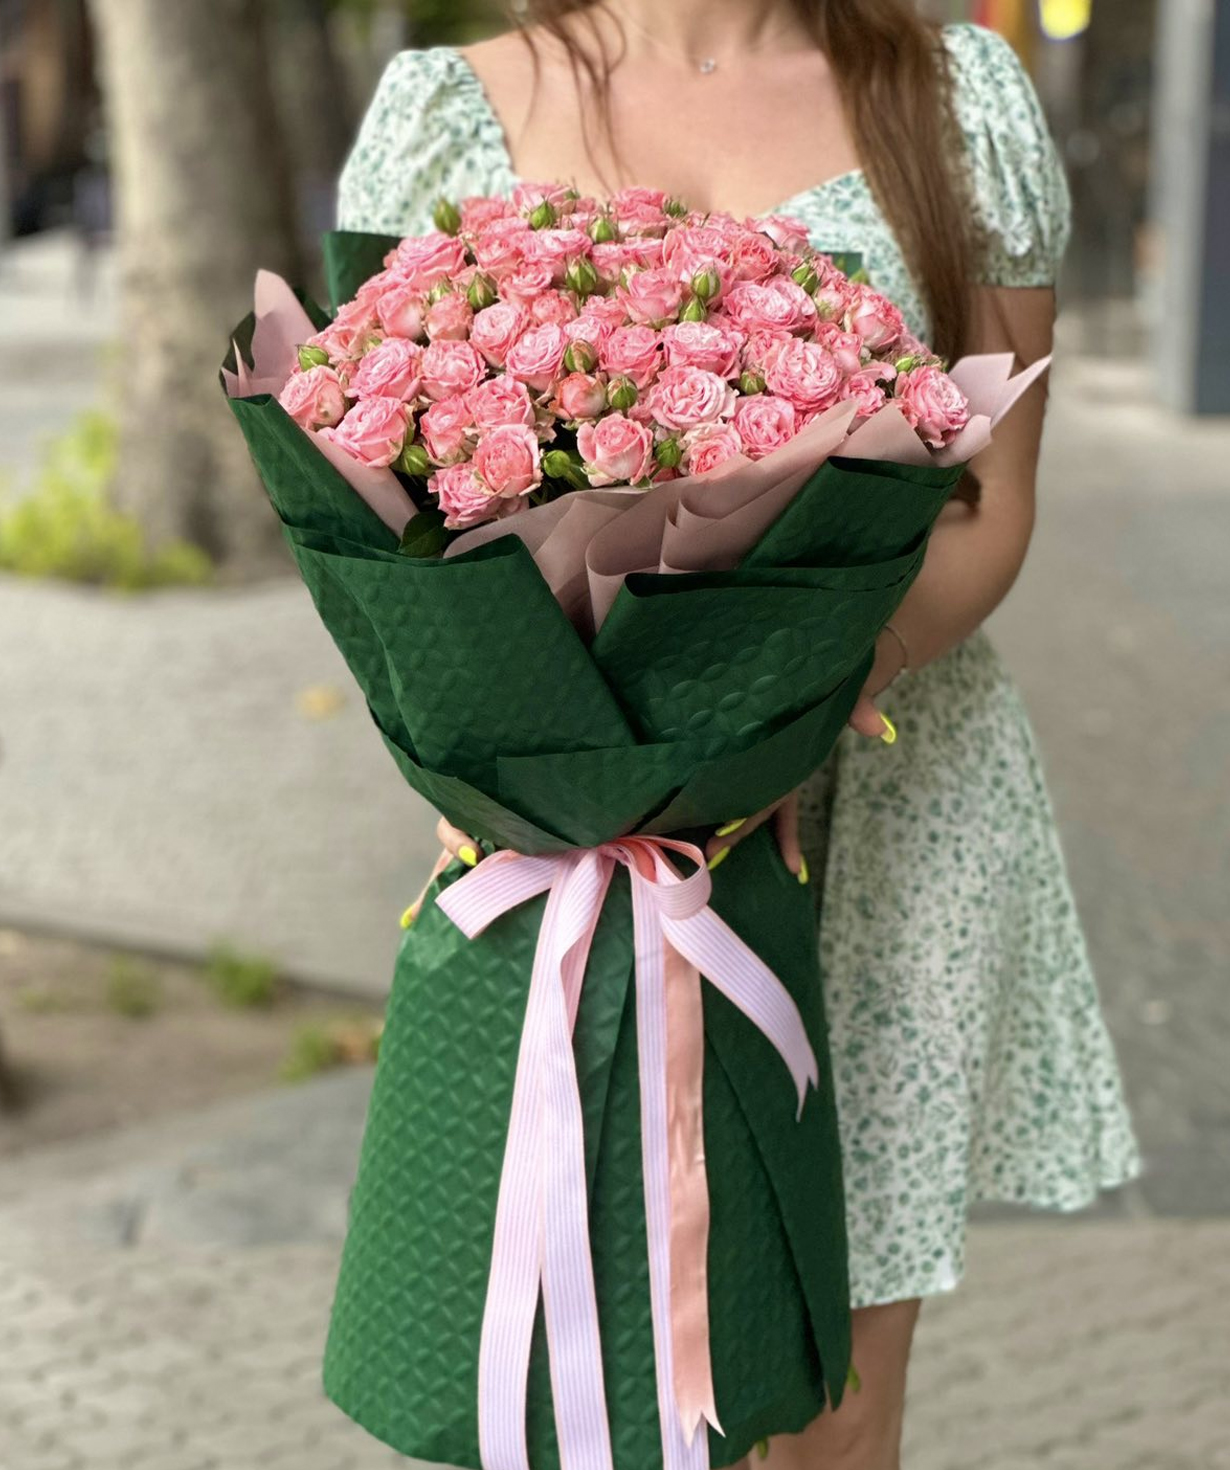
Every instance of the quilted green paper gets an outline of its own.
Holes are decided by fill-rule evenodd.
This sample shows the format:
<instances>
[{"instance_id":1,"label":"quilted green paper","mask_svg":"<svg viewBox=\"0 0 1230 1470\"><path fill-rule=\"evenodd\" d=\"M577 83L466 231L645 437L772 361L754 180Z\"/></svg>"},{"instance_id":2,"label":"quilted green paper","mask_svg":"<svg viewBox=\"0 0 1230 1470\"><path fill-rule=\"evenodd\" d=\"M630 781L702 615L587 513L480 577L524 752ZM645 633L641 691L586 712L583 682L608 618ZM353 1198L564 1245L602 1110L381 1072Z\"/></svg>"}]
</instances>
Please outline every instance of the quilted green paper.
<instances>
[{"instance_id":1,"label":"quilted green paper","mask_svg":"<svg viewBox=\"0 0 1230 1470\"><path fill-rule=\"evenodd\" d=\"M316 607L365 694L374 720L407 781L453 822L493 845L540 853L599 843L633 830L703 838L715 824L764 808L818 767L844 724L869 669L875 637L917 574L928 532L959 473L834 460L824 465L735 572L629 577L592 646L586 647L554 601L523 544L511 536L447 560L414 560L270 397L231 401ZM429 901L401 943L325 1357L325 1390L347 1413L407 1456L477 1468L477 1356L496 1200L522 1018L543 899L505 916L471 942ZM711 1192L710 1311L716 1402L727 1437L710 1434L713 1465L732 1464L767 1434L800 1430L843 1391L849 1360L849 1319L840 1159L810 893L787 872L769 833L756 832L714 873L713 907L770 965L797 1000L820 1064L820 1085L797 1122L792 1082L767 1040L719 994L705 986L705 1139ZM575 1032L591 1192L591 1227L616 1470L661 1467L641 1179L630 897L620 870L598 927ZM540 1329L532 1366L528 1423L532 1470L557 1466L545 1341ZM394 241L349 234L326 242L333 300L345 300ZM234 334L242 351L250 340L251 321Z\"/></svg>"}]
</instances>

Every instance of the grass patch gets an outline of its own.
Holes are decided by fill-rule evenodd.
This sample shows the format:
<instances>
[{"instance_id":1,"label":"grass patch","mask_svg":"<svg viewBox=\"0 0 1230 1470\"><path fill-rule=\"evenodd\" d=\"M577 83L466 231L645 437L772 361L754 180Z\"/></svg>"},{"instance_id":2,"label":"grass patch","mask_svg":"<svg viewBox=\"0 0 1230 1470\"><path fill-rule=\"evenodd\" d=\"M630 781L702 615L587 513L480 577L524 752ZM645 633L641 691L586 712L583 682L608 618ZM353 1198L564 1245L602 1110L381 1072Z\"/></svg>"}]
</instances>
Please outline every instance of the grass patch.
<instances>
[{"instance_id":1,"label":"grass patch","mask_svg":"<svg viewBox=\"0 0 1230 1470\"><path fill-rule=\"evenodd\" d=\"M223 1003L238 1008L258 1008L270 1006L276 998L278 987L277 970L272 961L264 957L244 954L225 944L219 944L212 949L204 967L204 979Z\"/></svg>"},{"instance_id":2,"label":"grass patch","mask_svg":"<svg viewBox=\"0 0 1230 1470\"><path fill-rule=\"evenodd\" d=\"M106 1003L109 1009L130 1019L145 1019L155 1014L162 1004L162 985L158 974L145 964L126 956L115 956L109 964L106 987Z\"/></svg>"},{"instance_id":3,"label":"grass patch","mask_svg":"<svg viewBox=\"0 0 1230 1470\"><path fill-rule=\"evenodd\" d=\"M50 442L34 484L25 494L7 494L0 501L0 569L31 577L51 577L98 584L129 591L178 584L199 584L210 580L213 567L204 552L182 541L150 549L139 521L111 505L109 487L116 471L118 435L113 419L95 410L79 415L62 436Z\"/></svg>"},{"instance_id":4,"label":"grass patch","mask_svg":"<svg viewBox=\"0 0 1230 1470\"><path fill-rule=\"evenodd\" d=\"M339 1019L325 1024L310 1023L300 1027L293 1036L289 1050L279 1070L279 1076L285 1082L300 1082L338 1066L366 1064L375 1061L379 1051L381 1023L364 1020Z\"/></svg>"}]
</instances>

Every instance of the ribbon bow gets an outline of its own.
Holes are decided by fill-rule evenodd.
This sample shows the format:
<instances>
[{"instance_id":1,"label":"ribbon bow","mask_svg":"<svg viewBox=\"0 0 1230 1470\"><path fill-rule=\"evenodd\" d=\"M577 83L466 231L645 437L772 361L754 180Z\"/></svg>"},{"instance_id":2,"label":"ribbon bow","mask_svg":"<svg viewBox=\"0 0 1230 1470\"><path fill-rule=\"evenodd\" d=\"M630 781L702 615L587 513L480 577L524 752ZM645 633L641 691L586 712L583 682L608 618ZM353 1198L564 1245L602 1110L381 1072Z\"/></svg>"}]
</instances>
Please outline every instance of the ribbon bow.
<instances>
[{"instance_id":1,"label":"ribbon bow","mask_svg":"<svg viewBox=\"0 0 1230 1470\"><path fill-rule=\"evenodd\" d=\"M479 1433L483 1470L529 1470L525 1418L531 1339L540 1291L543 1297L562 1470L613 1470L589 1232L582 1107L571 1042L590 946L615 867L623 864L631 873L643 1164L655 1362L664 1470L709 1470L706 1422L718 1430L709 1347L707 1264L709 1205L702 1132L703 1019L700 986L701 973L749 1017L778 1051L793 1077L801 1112L808 1084L817 1085L818 1067L796 1005L778 978L708 905L712 881L697 846L663 838L629 837L599 846L540 858L500 850L438 896L439 907L471 939L499 916L545 891L549 894L537 944L519 1052L500 1186L479 1357ZM670 863L669 850L697 864L686 878Z\"/></svg>"}]
</instances>

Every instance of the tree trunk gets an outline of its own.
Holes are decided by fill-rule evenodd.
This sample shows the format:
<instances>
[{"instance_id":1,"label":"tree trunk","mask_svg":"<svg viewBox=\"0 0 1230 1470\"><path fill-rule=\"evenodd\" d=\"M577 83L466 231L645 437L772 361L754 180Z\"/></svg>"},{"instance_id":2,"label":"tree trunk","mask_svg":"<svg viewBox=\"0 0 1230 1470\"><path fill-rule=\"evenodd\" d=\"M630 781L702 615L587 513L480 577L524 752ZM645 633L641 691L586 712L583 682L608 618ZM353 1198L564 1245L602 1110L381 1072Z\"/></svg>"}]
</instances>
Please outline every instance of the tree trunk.
<instances>
[{"instance_id":1,"label":"tree trunk","mask_svg":"<svg viewBox=\"0 0 1230 1470\"><path fill-rule=\"evenodd\" d=\"M179 536L201 546L236 574L257 574L280 561L280 536L216 381L229 329L251 307L254 273L260 265L298 277L292 188L273 105L262 0L91 0L101 43L118 197L118 234L122 283L121 444L115 503L139 517L153 545Z\"/></svg>"}]
</instances>

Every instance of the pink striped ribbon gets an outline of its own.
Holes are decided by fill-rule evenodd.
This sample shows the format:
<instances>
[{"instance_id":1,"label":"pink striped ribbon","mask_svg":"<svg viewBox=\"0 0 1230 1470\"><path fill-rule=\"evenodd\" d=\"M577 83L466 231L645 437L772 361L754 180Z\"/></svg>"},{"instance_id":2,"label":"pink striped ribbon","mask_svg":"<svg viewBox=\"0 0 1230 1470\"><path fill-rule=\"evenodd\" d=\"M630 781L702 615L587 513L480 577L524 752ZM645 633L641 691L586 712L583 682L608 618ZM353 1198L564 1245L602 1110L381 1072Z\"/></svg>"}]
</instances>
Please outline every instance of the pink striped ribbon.
<instances>
[{"instance_id":1,"label":"pink striped ribbon","mask_svg":"<svg viewBox=\"0 0 1230 1470\"><path fill-rule=\"evenodd\" d=\"M702 1126L703 1023L699 982L702 974L747 1015L775 1047L793 1076L801 1112L808 1083L817 1084L818 1067L797 1007L777 977L709 906L711 879L697 846L662 838L628 837L602 846L538 858L500 850L438 896L439 906L471 939L498 917L545 891L548 895L529 988L500 1184L479 1358L479 1432L483 1470L529 1470L525 1418L532 1330L542 1291L562 1470L613 1470L589 1232L582 1108L571 1041L591 942L616 864L627 866L632 883L643 1165L656 1376L665 1470L709 1470L706 1422L719 1431L711 1374L706 1271L709 1213ZM697 865L685 878L668 859L671 850Z\"/></svg>"}]
</instances>

